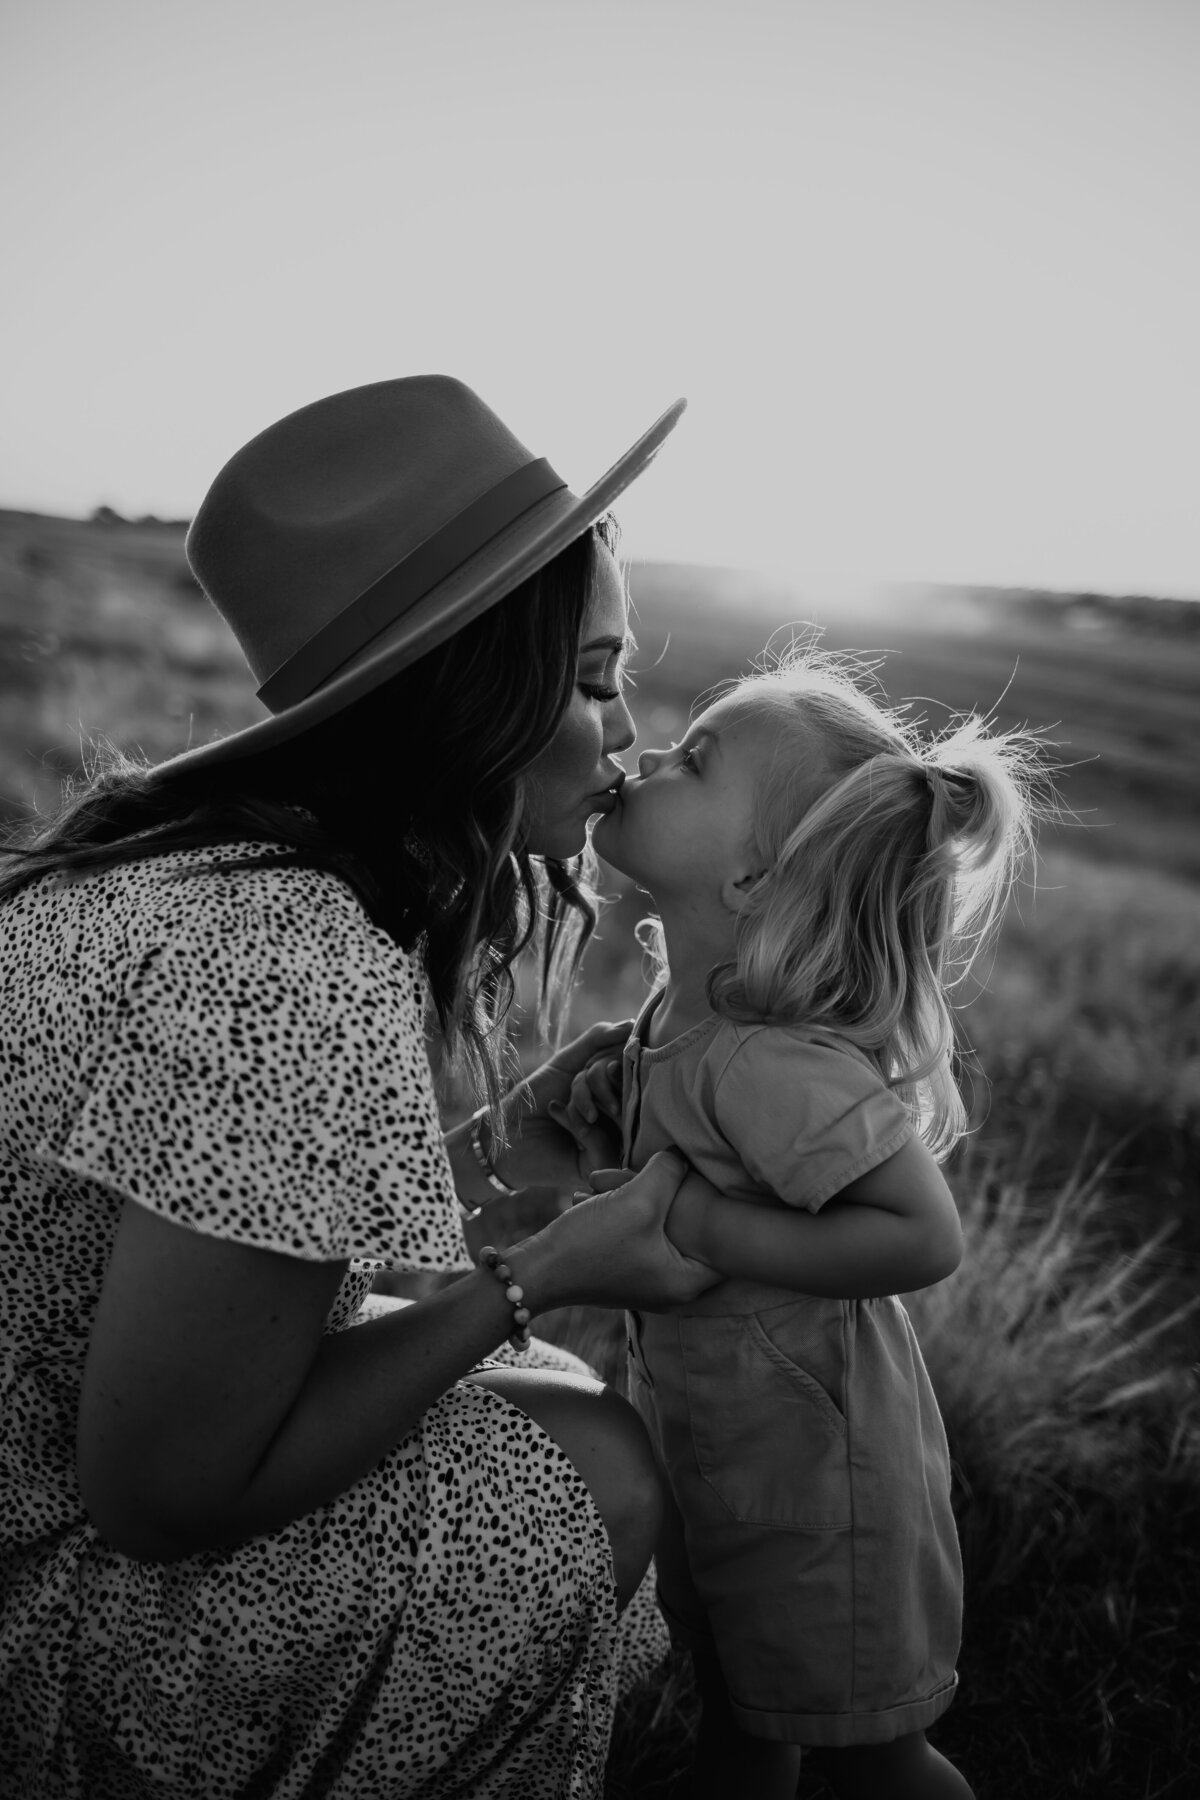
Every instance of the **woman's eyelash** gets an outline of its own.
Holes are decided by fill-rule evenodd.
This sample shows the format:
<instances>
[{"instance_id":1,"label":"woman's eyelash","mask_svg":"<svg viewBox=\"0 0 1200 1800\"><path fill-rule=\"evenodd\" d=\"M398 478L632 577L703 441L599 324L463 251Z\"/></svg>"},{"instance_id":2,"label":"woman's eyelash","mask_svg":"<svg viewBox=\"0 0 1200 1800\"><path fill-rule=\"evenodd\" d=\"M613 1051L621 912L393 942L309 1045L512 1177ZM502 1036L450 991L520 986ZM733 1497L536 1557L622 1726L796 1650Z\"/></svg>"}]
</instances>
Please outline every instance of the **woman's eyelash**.
<instances>
[{"instance_id":1,"label":"woman's eyelash","mask_svg":"<svg viewBox=\"0 0 1200 1800\"><path fill-rule=\"evenodd\" d=\"M580 689L587 697L603 702L610 702L620 697L621 690L619 688L581 682Z\"/></svg>"},{"instance_id":2,"label":"woman's eyelash","mask_svg":"<svg viewBox=\"0 0 1200 1800\"><path fill-rule=\"evenodd\" d=\"M695 750L694 746L684 749L680 756L679 766L697 773L697 765L695 759Z\"/></svg>"}]
</instances>

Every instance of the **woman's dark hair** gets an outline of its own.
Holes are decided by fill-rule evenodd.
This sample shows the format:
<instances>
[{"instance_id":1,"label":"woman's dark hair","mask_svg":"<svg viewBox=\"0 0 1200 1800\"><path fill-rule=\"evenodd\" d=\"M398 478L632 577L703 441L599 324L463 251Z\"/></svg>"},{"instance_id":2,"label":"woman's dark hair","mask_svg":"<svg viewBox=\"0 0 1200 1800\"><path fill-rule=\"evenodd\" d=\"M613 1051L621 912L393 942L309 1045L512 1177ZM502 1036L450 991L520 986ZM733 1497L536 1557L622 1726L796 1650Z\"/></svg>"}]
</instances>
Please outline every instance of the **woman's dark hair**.
<instances>
[{"instance_id":1,"label":"woman's dark hair","mask_svg":"<svg viewBox=\"0 0 1200 1800\"><path fill-rule=\"evenodd\" d=\"M596 570L598 545L616 550L616 522L606 517L505 598L440 646L328 720L277 746L207 768L157 775L154 768L112 752L51 821L4 849L11 863L0 875L0 899L47 872L89 871L176 850L252 841L278 845L277 864L331 870L353 887L373 922L404 948L418 950L449 1055L461 1058L494 1110L506 1075L503 1022L513 997L512 964L531 941L539 950L539 1018L551 1025L596 921L589 852L568 862L532 858L525 845L525 773L555 735L576 682L578 646ZM262 867L262 858L225 858L196 869Z\"/></svg>"}]
</instances>

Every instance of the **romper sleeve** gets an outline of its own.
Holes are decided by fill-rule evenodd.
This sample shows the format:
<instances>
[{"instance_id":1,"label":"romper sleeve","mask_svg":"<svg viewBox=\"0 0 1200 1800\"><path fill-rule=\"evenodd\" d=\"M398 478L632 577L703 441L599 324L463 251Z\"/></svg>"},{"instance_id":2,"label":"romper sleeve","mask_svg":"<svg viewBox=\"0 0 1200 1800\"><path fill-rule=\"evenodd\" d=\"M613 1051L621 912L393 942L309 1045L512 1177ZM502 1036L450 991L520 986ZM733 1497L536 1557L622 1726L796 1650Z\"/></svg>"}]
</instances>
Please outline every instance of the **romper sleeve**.
<instances>
[{"instance_id":1,"label":"romper sleeve","mask_svg":"<svg viewBox=\"0 0 1200 1800\"><path fill-rule=\"evenodd\" d=\"M784 1028L765 1026L738 1032L738 1042L716 1081L714 1101L718 1126L749 1173L788 1205L815 1212L846 1185L896 1153L911 1134L912 1124L906 1107L864 1059Z\"/></svg>"},{"instance_id":2,"label":"romper sleeve","mask_svg":"<svg viewBox=\"0 0 1200 1800\"><path fill-rule=\"evenodd\" d=\"M425 1047L421 979L408 957L369 921L348 888L324 872L293 869L204 875L173 883L170 906L146 930L126 969L108 1032L106 1053L90 1077L55 1155L57 1162L178 1223L211 1235L308 1259L376 1258L408 1270L470 1268Z\"/></svg>"}]
</instances>

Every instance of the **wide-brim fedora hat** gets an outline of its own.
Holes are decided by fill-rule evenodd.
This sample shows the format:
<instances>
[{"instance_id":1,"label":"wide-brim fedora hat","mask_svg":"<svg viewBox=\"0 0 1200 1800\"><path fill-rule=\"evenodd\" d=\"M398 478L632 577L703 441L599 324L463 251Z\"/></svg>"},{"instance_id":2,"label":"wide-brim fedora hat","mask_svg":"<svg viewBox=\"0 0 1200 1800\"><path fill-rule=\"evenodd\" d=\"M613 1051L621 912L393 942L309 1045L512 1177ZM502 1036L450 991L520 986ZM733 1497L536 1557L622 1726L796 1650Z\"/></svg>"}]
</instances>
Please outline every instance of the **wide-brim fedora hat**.
<instances>
[{"instance_id":1,"label":"wide-brim fedora hat","mask_svg":"<svg viewBox=\"0 0 1200 1800\"><path fill-rule=\"evenodd\" d=\"M278 420L237 451L218 473L190 526L185 547L192 573L237 638L269 717L157 765L157 774L228 762L281 743L324 721L446 640L520 585L602 517L653 458L685 408L677 401L581 496L574 495L546 459L534 456L468 386L448 376L422 375L378 382L329 395Z\"/></svg>"}]
</instances>

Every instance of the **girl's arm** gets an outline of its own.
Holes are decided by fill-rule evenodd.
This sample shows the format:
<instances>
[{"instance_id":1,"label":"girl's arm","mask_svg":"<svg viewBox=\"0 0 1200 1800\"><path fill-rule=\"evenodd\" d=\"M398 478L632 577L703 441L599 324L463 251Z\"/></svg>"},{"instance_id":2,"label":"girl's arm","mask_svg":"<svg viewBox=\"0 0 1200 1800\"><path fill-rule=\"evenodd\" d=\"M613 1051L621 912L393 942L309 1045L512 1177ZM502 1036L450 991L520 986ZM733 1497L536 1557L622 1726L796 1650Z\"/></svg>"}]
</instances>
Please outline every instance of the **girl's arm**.
<instances>
[{"instance_id":1,"label":"girl's arm","mask_svg":"<svg viewBox=\"0 0 1200 1800\"><path fill-rule=\"evenodd\" d=\"M513 1330L513 1309L495 1275L480 1270L387 1317L324 1336L323 1325L345 1269L341 1262L310 1262L200 1234L126 1201L91 1331L78 1420L77 1467L84 1504L98 1530L116 1549L138 1559L167 1561L271 1531L334 1499L371 1471L440 1396ZM659 1156L618 1196L588 1199L505 1253L532 1315L567 1304L663 1306L689 1299L713 1282L713 1272L685 1259L664 1235L665 1217L685 1167L679 1157Z\"/></svg>"},{"instance_id":2,"label":"girl's arm","mask_svg":"<svg viewBox=\"0 0 1200 1800\"><path fill-rule=\"evenodd\" d=\"M842 1190L815 1215L785 1207L756 1206L728 1199L694 1172L681 1186L669 1213L667 1233L683 1254L703 1261L726 1277L758 1280L808 1294L838 1298L869 1298L912 1291L939 1282L956 1269L962 1257L962 1232L954 1199L932 1155L918 1139L909 1139L898 1152Z\"/></svg>"}]
</instances>

